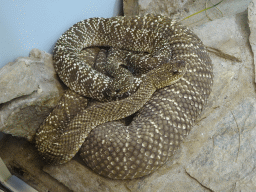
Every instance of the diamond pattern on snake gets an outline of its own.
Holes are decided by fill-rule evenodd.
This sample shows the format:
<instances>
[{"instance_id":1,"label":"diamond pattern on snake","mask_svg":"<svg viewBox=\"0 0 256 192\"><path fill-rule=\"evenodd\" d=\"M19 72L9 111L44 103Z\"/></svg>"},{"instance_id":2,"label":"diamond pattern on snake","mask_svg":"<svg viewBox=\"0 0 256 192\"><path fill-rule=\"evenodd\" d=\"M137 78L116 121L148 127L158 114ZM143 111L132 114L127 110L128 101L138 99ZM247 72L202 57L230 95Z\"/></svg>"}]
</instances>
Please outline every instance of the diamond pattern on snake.
<instances>
[{"instance_id":1,"label":"diamond pattern on snake","mask_svg":"<svg viewBox=\"0 0 256 192\"><path fill-rule=\"evenodd\" d=\"M36 136L36 146L39 152L48 163L55 164L67 163L79 151L80 155L87 166L100 175L114 179L131 179L148 175L156 170L171 158L191 129L195 121L200 114L210 94L213 81L213 66L206 50L201 40L186 27L167 17L158 15L147 15L143 16L131 16L107 18L92 18L76 23L59 38L54 49L54 67L60 78L69 88L57 106L38 129ZM119 120L132 115L132 119L127 125ZM87 105L88 101L93 99L98 102Z\"/></svg>"}]
</instances>

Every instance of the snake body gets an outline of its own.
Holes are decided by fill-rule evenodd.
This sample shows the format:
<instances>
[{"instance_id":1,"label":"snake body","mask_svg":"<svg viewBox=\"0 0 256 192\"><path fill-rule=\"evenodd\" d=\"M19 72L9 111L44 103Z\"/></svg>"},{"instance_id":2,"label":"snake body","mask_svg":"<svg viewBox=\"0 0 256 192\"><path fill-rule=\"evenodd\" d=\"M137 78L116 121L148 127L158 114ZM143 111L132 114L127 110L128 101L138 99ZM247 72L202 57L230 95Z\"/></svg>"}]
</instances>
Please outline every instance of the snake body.
<instances>
[{"instance_id":1,"label":"snake body","mask_svg":"<svg viewBox=\"0 0 256 192\"><path fill-rule=\"evenodd\" d=\"M69 88L76 92L69 91L39 129L36 136L36 145L43 157L51 163L63 163L71 159L80 147L80 154L86 164L93 170L103 176L115 179L128 179L137 178L149 174L164 164L177 149L182 141L192 128L194 122L202 110L211 91L213 81L212 64L207 52L200 39L188 29L167 17L161 16L146 15L146 16L103 18L93 18L79 22L63 34L57 42L54 51L55 69L62 80ZM83 62L78 56L82 49L94 46L105 46L132 51L127 57L135 71L141 68L150 74L139 86L139 90L132 96L145 104L134 117L131 123L127 126L118 121L113 121L131 114L137 111L131 108L133 101L128 98L118 101L113 101L109 104L100 104L86 108L85 99L75 93L102 101L113 84L115 79L97 71L90 65ZM159 82L152 77L161 74L158 69L166 68L166 63L171 66L169 75L173 78L167 87L148 86L147 82ZM173 70L180 62L186 66L186 72L177 76L177 70ZM113 75L117 74L121 66L113 64L115 69ZM153 94L151 98L146 99L142 93L152 92L148 95ZM155 92L155 88L162 88ZM153 72L148 72L151 68ZM119 116L114 118L109 116Z\"/></svg>"}]
</instances>

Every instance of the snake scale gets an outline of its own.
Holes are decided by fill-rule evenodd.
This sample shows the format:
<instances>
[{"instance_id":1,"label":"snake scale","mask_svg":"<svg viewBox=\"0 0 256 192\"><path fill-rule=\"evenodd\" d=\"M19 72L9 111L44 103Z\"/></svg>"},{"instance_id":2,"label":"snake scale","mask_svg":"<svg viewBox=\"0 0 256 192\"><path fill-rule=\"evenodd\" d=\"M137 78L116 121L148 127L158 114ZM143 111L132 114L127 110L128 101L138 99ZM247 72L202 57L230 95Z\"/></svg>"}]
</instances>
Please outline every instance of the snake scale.
<instances>
[{"instance_id":1,"label":"snake scale","mask_svg":"<svg viewBox=\"0 0 256 192\"><path fill-rule=\"evenodd\" d=\"M200 39L187 28L165 16L156 15L147 15L143 16L130 16L107 18L92 18L76 23L61 36L54 49L54 61L55 69L61 79L70 89L63 97L58 105L39 128L36 135L36 145L39 152L47 162L55 164L68 162L80 148L80 155L88 167L100 175L114 179L131 179L140 177L150 174L164 164L174 153L188 134L207 101L213 82L213 66L206 50ZM85 62L79 55L84 48L97 46L117 48L128 55L123 59L129 62L126 64L118 61L119 55L113 50L114 57L109 61L117 61L116 63L103 65L103 70L109 71L106 73L97 71L93 66ZM106 96L115 95L122 89L122 84L128 82L128 87L124 88L124 92L128 90L131 94L128 98L95 104L87 107L87 96L99 101L105 101ZM131 122L127 125L117 120L133 114L135 113ZM141 69L145 70L138 81L131 74ZM129 82L122 73L128 74ZM120 86L114 87L120 79Z\"/></svg>"}]
</instances>

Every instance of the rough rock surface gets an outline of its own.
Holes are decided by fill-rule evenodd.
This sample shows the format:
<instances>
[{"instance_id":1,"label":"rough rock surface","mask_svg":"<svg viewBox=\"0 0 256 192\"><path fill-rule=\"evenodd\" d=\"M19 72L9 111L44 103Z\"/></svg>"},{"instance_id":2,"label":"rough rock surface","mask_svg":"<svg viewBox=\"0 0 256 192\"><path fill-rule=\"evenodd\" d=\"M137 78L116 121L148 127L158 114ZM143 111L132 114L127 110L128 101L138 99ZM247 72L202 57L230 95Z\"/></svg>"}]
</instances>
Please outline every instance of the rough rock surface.
<instances>
[{"instance_id":1,"label":"rough rock surface","mask_svg":"<svg viewBox=\"0 0 256 192\"><path fill-rule=\"evenodd\" d=\"M43 121L57 103L64 90L54 70L52 63L52 56L49 54L34 48L30 53L30 57L20 57L14 62L8 63L7 65L0 69L0 92L4 94L0 94L0 131L17 136L24 137L31 141L35 133L36 129Z\"/></svg>"},{"instance_id":2,"label":"rough rock surface","mask_svg":"<svg viewBox=\"0 0 256 192\"><path fill-rule=\"evenodd\" d=\"M4 138L0 142L0 156L3 160L10 172L21 179L32 187L40 192L69 192L70 190L65 186L54 179L49 175L43 171L43 166L46 164L42 160L38 155L35 148L34 144L29 142L23 138L13 137L10 135L4 135Z\"/></svg>"},{"instance_id":3,"label":"rough rock surface","mask_svg":"<svg viewBox=\"0 0 256 192\"><path fill-rule=\"evenodd\" d=\"M256 75L256 13L255 14L256 6L256 0L252 0L249 5L248 10L248 22L250 27L250 31L251 31L249 39L250 43L254 56L255 72ZM255 77L255 83L256 81L256 76Z\"/></svg>"},{"instance_id":4,"label":"rough rock surface","mask_svg":"<svg viewBox=\"0 0 256 192\"><path fill-rule=\"evenodd\" d=\"M188 0L182 0L184 1L176 0L131 0L124 0L123 2L124 10L124 14L127 15L143 15L147 13L162 14L169 15L167 14L172 14L176 13L179 9L181 9Z\"/></svg>"},{"instance_id":5,"label":"rough rock surface","mask_svg":"<svg viewBox=\"0 0 256 192\"><path fill-rule=\"evenodd\" d=\"M156 172L146 177L138 179L125 181L116 181L104 178L94 173L89 169L83 166L79 157L75 157L73 160L66 164L57 166L45 166L43 170L58 181L53 185L65 185L69 190L76 191L171 191L222 191L226 192L233 191L242 191L251 192L256 191L256 98L254 76L253 54L249 40L249 35L255 35L255 30L250 29L252 20L249 19L249 25L247 24L248 18L247 12L243 12L228 18L224 18L212 21L201 26L194 28L194 32L200 37L206 46L212 47L239 58L242 62L231 61L227 59L221 58L213 54L211 56L214 66L214 84L212 93L209 99L208 105L204 110L200 118L174 157ZM13 137L6 136L0 143L0 155L9 167L22 167L23 172L15 172L16 168L11 171L17 175L23 174L22 178L27 182L33 186L41 184L37 189L44 189L50 186L50 180L35 181L32 176L36 172L39 176L44 172L39 172L42 168L43 164L36 166L38 161L29 161L32 156L36 157L37 153L34 147L29 145L24 141ZM253 7L250 14L254 15L256 10ZM21 159L16 153L25 154ZM8 151L14 151L9 156ZM16 161L16 165L11 163ZM33 170L28 167L32 166Z\"/></svg>"},{"instance_id":6,"label":"rough rock surface","mask_svg":"<svg viewBox=\"0 0 256 192\"><path fill-rule=\"evenodd\" d=\"M188 0L123 0L124 12L125 15L143 15L147 13L161 14L171 16L179 21L195 13L220 2L221 0ZM186 26L198 26L210 21L224 17L229 17L236 14L246 11L247 7L251 0L225 0L220 3L217 7L213 8L182 21Z\"/></svg>"}]
</instances>

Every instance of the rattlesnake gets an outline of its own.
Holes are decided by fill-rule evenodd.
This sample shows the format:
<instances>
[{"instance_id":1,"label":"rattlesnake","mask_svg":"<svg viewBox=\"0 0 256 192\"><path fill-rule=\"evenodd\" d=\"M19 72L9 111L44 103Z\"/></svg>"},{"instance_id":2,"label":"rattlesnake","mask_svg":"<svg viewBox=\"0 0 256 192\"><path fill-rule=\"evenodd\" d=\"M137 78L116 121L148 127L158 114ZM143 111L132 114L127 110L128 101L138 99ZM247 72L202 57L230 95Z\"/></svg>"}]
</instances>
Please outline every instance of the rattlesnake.
<instances>
[{"instance_id":1,"label":"rattlesnake","mask_svg":"<svg viewBox=\"0 0 256 192\"><path fill-rule=\"evenodd\" d=\"M57 42L54 51L55 69L62 80L72 91L68 91L54 110L39 129L36 135L36 145L41 155L50 163L63 163L71 159L82 144L80 155L90 168L101 175L115 179L128 179L137 178L148 174L163 165L179 146L181 142L191 129L194 122L200 113L210 93L213 80L212 64L207 52L200 39L187 28L164 16L145 15L145 16L102 18L93 18L79 22L66 31ZM110 95L114 92L111 88L115 83L116 77L112 78L103 73L98 72L89 65L83 62L78 56L82 49L93 46L108 46L130 51L127 57L135 71L141 68L147 68L141 84L128 87L128 91L134 92L133 87L139 87L138 91L126 99L109 103L102 103L86 108L86 99L73 92L102 101L106 95ZM134 117L131 123L127 126L118 121L107 122L114 116L121 118L135 112L128 106L132 106L132 102L129 98L136 97L145 102L143 93L154 92L154 88L149 88L145 82L152 82L154 75L165 74L161 69L169 69L172 80L174 84L156 91ZM93 127L94 129L90 131L82 129L86 121L88 128ZM113 74L121 75L117 71L122 67L119 64L113 68L118 69ZM90 117L90 121L85 120L85 116ZM112 115L108 111L116 111ZM143 87L147 89L140 92ZM86 111L92 115L86 115ZM159 81L154 80L153 84ZM151 68L156 68L149 72ZM98 115L98 111L103 112ZM114 108L109 110L110 106Z\"/></svg>"}]
</instances>

